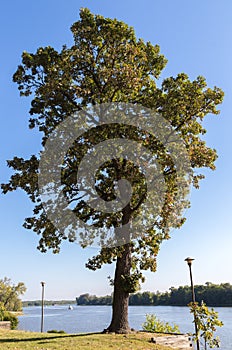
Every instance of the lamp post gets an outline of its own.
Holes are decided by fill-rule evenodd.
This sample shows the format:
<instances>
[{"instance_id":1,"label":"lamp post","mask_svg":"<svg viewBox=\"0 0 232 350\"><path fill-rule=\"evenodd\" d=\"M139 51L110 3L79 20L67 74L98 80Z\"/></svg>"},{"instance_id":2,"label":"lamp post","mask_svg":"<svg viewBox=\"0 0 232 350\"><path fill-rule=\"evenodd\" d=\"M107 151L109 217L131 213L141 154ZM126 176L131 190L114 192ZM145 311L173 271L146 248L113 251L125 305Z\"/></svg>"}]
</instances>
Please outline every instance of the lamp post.
<instances>
[{"instance_id":1,"label":"lamp post","mask_svg":"<svg viewBox=\"0 0 232 350\"><path fill-rule=\"evenodd\" d=\"M43 332L44 318L44 290L45 282L41 282L42 288L42 296L41 311L41 332Z\"/></svg>"},{"instance_id":2,"label":"lamp post","mask_svg":"<svg viewBox=\"0 0 232 350\"><path fill-rule=\"evenodd\" d=\"M195 303L195 296L193 280L192 275L192 269L191 269L193 258L187 257L185 260L187 263L189 267L190 275L191 286L192 296L192 302ZM194 314L194 319L195 329L196 337L198 333L198 329L197 325L195 311ZM198 337L196 341L197 349L198 350L200 350L199 340Z\"/></svg>"}]
</instances>

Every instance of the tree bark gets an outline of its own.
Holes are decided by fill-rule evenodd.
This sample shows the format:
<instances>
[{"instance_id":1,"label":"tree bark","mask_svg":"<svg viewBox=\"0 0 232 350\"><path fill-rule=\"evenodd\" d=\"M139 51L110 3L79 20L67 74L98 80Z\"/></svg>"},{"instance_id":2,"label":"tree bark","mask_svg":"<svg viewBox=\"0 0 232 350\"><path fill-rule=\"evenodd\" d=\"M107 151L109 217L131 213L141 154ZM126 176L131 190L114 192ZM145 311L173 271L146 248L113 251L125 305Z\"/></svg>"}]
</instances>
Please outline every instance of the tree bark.
<instances>
[{"instance_id":1,"label":"tree bark","mask_svg":"<svg viewBox=\"0 0 232 350\"><path fill-rule=\"evenodd\" d=\"M127 244L121 257L117 258L115 274L114 283L114 289L112 311L112 318L111 323L108 329L109 332L124 333L128 333L130 330L128 319L129 293L124 290L122 280L122 276L126 275L130 273L131 263L131 253L130 244Z\"/></svg>"},{"instance_id":2,"label":"tree bark","mask_svg":"<svg viewBox=\"0 0 232 350\"><path fill-rule=\"evenodd\" d=\"M108 332L123 333L129 333L131 330L129 326L128 317L129 294L129 290L125 290L125 281L123 280L123 276L130 276L131 266L131 243L124 244L124 249L122 253L117 257L115 273L114 282L113 304L112 307L112 319L110 325L107 330ZM128 224L131 214L129 205L123 209L123 215L122 224ZM128 237L130 237L130 233L128 229ZM129 242L129 240L126 241Z\"/></svg>"}]
</instances>

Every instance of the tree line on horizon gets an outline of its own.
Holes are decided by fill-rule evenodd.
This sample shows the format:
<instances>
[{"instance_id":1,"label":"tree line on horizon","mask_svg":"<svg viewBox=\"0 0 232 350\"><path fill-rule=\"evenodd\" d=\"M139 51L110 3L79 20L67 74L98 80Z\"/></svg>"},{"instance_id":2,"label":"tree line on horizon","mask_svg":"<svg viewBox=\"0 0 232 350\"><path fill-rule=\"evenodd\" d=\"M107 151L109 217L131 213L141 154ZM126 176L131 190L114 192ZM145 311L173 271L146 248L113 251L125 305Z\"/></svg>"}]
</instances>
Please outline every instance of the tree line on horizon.
<instances>
[{"instance_id":1,"label":"tree line on horizon","mask_svg":"<svg viewBox=\"0 0 232 350\"><path fill-rule=\"evenodd\" d=\"M130 295L129 301L129 305L151 305L182 306L186 306L192 301L191 286L179 286L178 288L172 287L168 289L170 290L163 293L158 291L154 293L148 291L135 293ZM232 285L229 283L214 284L208 281L205 285L197 285L194 287L195 291L196 301L200 303L203 301L209 306L223 306L232 307ZM85 293L76 298L77 305L112 305L112 295L102 296L91 295L87 293Z\"/></svg>"},{"instance_id":2,"label":"tree line on horizon","mask_svg":"<svg viewBox=\"0 0 232 350\"><path fill-rule=\"evenodd\" d=\"M75 300L44 300L44 305L47 306L65 305L70 304L75 304ZM27 301L22 301L23 307L41 306L42 305L42 301L40 300L25 300Z\"/></svg>"}]
</instances>

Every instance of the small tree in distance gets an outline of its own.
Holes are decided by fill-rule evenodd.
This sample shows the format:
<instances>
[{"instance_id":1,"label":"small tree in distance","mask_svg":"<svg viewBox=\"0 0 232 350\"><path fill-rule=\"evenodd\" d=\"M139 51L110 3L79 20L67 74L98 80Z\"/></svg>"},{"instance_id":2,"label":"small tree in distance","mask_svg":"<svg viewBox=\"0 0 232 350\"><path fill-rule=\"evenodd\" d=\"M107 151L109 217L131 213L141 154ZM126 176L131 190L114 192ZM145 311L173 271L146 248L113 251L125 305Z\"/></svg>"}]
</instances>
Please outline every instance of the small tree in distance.
<instances>
[{"instance_id":1,"label":"small tree in distance","mask_svg":"<svg viewBox=\"0 0 232 350\"><path fill-rule=\"evenodd\" d=\"M87 124L93 127L77 138L65 155L60 168L62 192L77 218L86 223L94 225L101 239L108 230L116 231L124 224L128 229L126 243L118 246L106 245L101 248L98 254L89 260L86 265L91 270L100 269L103 264L116 263L113 285L113 312L108 331L123 333L129 332L128 313L129 294L139 289L140 283L144 281L142 270L156 271L156 258L162 241L170 238L170 229L181 227L185 220L183 210L189 207L189 202L178 193L178 183L185 180L185 173L177 177L177 167L166 147L157 137L145 129L149 125L150 119L138 128L118 123L112 123L99 128L97 123L101 118L105 103L123 103L132 106L141 106L158 113L172 128L174 133L181 138L185 146L193 175L192 182L197 189L203 174L194 172L200 168L215 169L216 151L208 147L201 137L206 131L201 124L207 114L218 114L217 105L223 101L223 92L217 87L212 89L208 87L204 78L199 76L192 82L185 73L165 79L158 89L157 82L167 61L160 51L159 46L136 38L133 28L119 21L92 14L88 9L81 9L80 18L71 28L75 43L68 49L65 45L60 52L51 47L38 48L36 53L23 52L22 61L12 79L18 84L21 96L31 96L29 128L37 127L42 134L42 145L44 146L58 126L74 114L101 105L94 116L89 114ZM112 139L133 140L149 151L158 162L165 188L163 204L157 216L153 212L159 198L160 177L151 186L158 189L146 217L153 223L148 228L145 222L137 237L133 239L131 232L132 220L138 216L148 196L145 172L120 153L114 159L106 160L95 174L94 186L99 197L106 203L113 201L117 196L116 192L126 192L125 184L118 181L127 179L131 187L131 200L121 209L114 213L104 212L88 205L87 199L90 194L88 184L83 189L76 183L78 168L84 155L101 142ZM79 228L74 224L70 225L69 216L64 217L62 229L57 229L56 224L48 218L40 197L38 182L41 153L26 159L15 157L7 163L15 172L7 184L2 184L3 194L22 188L34 204L33 215L25 219L24 226L40 235L39 248L42 253L51 248L55 254L59 252L62 240L74 241ZM84 248L93 241L84 231L81 244ZM141 157L141 161L149 167L150 161ZM51 168L51 180L46 189L54 185L52 179L53 173ZM58 149L50 158L57 158ZM117 112L122 112L118 106ZM60 143L64 141L61 136ZM133 119L141 117L137 115Z\"/></svg>"},{"instance_id":2,"label":"small tree in distance","mask_svg":"<svg viewBox=\"0 0 232 350\"><path fill-rule=\"evenodd\" d=\"M20 298L20 296L24 294L26 292L26 288L24 283L20 281L17 285L13 284L9 278L5 277L6 278L0 279L0 302L7 312L8 311L22 311L22 302Z\"/></svg>"}]
</instances>

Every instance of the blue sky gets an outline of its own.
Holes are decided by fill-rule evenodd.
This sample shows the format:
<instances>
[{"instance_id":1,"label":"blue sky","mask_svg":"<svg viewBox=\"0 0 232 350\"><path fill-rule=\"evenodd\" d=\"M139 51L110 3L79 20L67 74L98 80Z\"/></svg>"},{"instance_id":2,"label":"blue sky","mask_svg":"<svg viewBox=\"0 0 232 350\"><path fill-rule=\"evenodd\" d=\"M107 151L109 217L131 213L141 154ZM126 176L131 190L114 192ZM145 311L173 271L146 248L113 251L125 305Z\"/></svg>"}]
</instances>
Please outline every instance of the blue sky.
<instances>
[{"instance_id":1,"label":"blue sky","mask_svg":"<svg viewBox=\"0 0 232 350\"><path fill-rule=\"evenodd\" d=\"M106 0L93 1L67 0L43 0L39 2L26 0L16 1L10 0L2 3L0 16L1 34L0 77L1 83L0 102L1 106L0 151L0 183L7 181L11 172L6 166L6 159L11 159L14 155L28 157L40 149L39 137L37 131L29 131L27 126L28 122L29 99L19 97L16 85L12 83L12 76L20 62L20 57L23 50L34 52L38 47L50 45L59 50L63 44L72 45L72 37L69 28L79 17L79 8L88 7L92 12L124 21L135 28L137 36L160 46L169 62L161 77L174 76L180 72L186 72L192 80L198 75L205 76L210 87L216 85L224 90L225 97L220 116L207 116L205 124L208 131L206 138L208 145L217 149L219 155L216 172L206 171L206 179L202 181L200 190L191 190L191 207L186 214L187 222L180 230L172 232L172 239L162 244L158 259L158 268L156 273L146 273L146 281L141 290L162 291L174 286L189 284L188 268L184 260L188 255L195 258L193 269L195 283L216 282L232 282L232 259L231 214L232 210L231 197L232 192L231 175L232 171L231 158L232 145L231 136L232 76L231 72L232 50L231 36L232 32L232 2L228 0L209 0L189 2L182 0L143 0L145 1L120 0L113 2ZM24 229L22 225L24 218L30 215L32 207L24 192L18 191L6 196L0 195L0 232L1 236L0 255L0 278L6 276L11 278L13 282L23 281L29 289L23 299L40 299L41 290L40 281L46 281L46 299L74 298L81 293L88 292L92 294L103 295L112 291L107 279L109 275L113 276L114 266L104 266L101 271L91 272L85 268L85 262L98 250L91 248L83 250L78 245L64 243L60 255L43 254L36 250L38 238L34 233Z\"/></svg>"}]
</instances>

